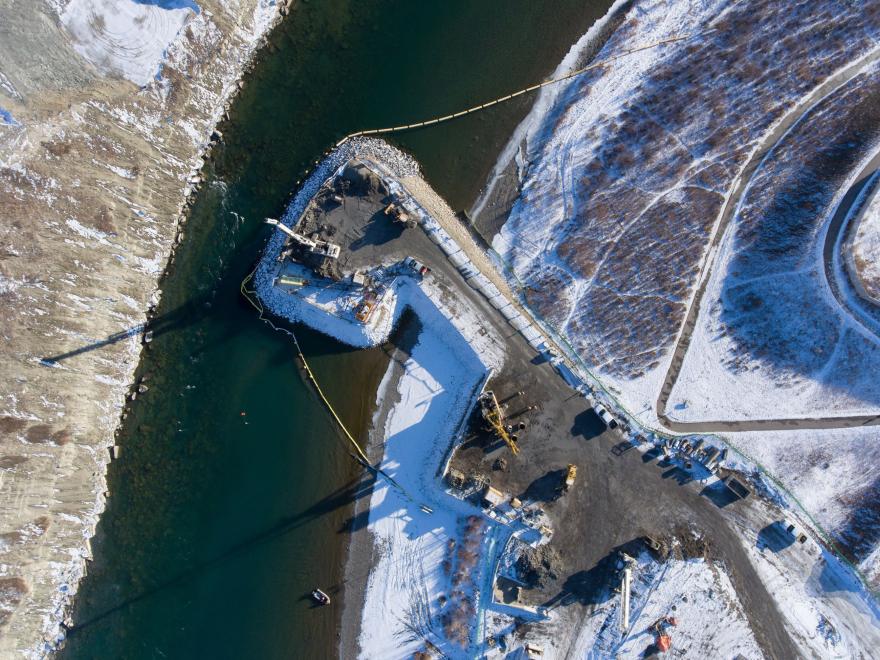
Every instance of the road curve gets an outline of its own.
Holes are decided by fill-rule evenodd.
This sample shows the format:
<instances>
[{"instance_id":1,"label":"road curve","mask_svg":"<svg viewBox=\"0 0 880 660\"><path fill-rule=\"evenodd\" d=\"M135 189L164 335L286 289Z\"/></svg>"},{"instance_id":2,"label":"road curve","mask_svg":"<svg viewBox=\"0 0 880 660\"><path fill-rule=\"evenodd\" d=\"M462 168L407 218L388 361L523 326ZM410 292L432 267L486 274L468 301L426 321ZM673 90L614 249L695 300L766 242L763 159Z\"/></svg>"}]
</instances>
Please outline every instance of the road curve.
<instances>
[{"instance_id":1,"label":"road curve","mask_svg":"<svg viewBox=\"0 0 880 660\"><path fill-rule=\"evenodd\" d=\"M824 274L828 288L841 308L851 315L853 320L869 332L880 338L880 308L867 301L860 305L844 267L839 264L841 254L839 250L849 226L853 212L860 212L856 207L860 202L863 193L874 193L868 186L876 186L874 175L880 168L880 151L878 151L868 163L862 167L855 180L840 201L829 224L824 240L823 249Z\"/></svg>"},{"instance_id":2,"label":"road curve","mask_svg":"<svg viewBox=\"0 0 880 660\"><path fill-rule=\"evenodd\" d=\"M656 413L661 423L669 430L681 432L700 432L803 429L808 428L843 428L880 424L880 415L866 416L827 417L812 419L777 419L738 421L677 422L668 418L666 413L669 397L680 372L696 323L703 296L711 276L720 243L753 176L765 158L786 134L790 128L827 96L847 84L867 66L880 60L880 48L877 48L824 81L794 107L767 133L735 179L710 239L706 257L698 278L698 284L672 353L672 357L656 402Z\"/></svg>"}]
</instances>

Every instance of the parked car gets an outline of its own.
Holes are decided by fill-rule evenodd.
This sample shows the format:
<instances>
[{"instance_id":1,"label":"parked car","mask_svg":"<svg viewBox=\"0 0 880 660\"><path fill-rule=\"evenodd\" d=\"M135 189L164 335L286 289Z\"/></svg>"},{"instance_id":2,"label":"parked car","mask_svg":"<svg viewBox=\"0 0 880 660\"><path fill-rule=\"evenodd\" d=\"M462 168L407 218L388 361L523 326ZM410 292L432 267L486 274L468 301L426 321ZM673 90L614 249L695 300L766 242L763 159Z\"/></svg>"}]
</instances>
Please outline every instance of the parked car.
<instances>
[{"instance_id":1,"label":"parked car","mask_svg":"<svg viewBox=\"0 0 880 660\"><path fill-rule=\"evenodd\" d=\"M404 262L405 265L423 277L429 273L430 269L426 266L417 260L409 256Z\"/></svg>"},{"instance_id":2,"label":"parked car","mask_svg":"<svg viewBox=\"0 0 880 660\"><path fill-rule=\"evenodd\" d=\"M804 532L803 532L797 524L789 520L786 520L782 522L786 532L792 536L797 542L803 544L809 539Z\"/></svg>"}]
</instances>

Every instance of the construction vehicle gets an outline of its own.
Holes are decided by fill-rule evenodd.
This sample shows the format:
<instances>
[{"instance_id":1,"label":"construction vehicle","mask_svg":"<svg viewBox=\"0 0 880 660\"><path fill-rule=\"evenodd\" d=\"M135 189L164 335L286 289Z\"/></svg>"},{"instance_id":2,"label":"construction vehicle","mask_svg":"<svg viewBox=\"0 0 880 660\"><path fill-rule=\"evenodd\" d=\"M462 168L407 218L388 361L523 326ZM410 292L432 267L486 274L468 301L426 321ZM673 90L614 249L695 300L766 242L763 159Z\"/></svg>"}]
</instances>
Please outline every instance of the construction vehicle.
<instances>
[{"instance_id":1,"label":"construction vehicle","mask_svg":"<svg viewBox=\"0 0 880 660\"><path fill-rule=\"evenodd\" d=\"M390 217L394 223L402 225L408 228L413 228L416 226L416 222L404 208L395 202L392 202L388 204L384 210L385 215Z\"/></svg>"},{"instance_id":2,"label":"construction vehicle","mask_svg":"<svg viewBox=\"0 0 880 660\"><path fill-rule=\"evenodd\" d=\"M677 626L677 620L672 617L664 617L656 621L651 625L650 629L654 634L654 643L658 651L665 653L670 650L672 643L670 632L671 628Z\"/></svg>"},{"instance_id":3,"label":"construction vehicle","mask_svg":"<svg viewBox=\"0 0 880 660\"><path fill-rule=\"evenodd\" d=\"M669 554L669 549L665 540L659 540L650 536L645 536L641 538L650 553L657 559L661 561L665 561Z\"/></svg>"},{"instance_id":4,"label":"construction vehicle","mask_svg":"<svg viewBox=\"0 0 880 660\"><path fill-rule=\"evenodd\" d=\"M274 226L280 230L288 236L288 243L296 246L300 249L311 254L332 259L338 259L341 249L338 245L325 241L312 239L296 232L276 219L271 218L267 218L265 223Z\"/></svg>"},{"instance_id":5,"label":"construction vehicle","mask_svg":"<svg viewBox=\"0 0 880 660\"><path fill-rule=\"evenodd\" d=\"M577 473L577 466L573 464L568 464L564 479L562 488L563 492L567 492L575 482Z\"/></svg>"},{"instance_id":6,"label":"construction vehicle","mask_svg":"<svg viewBox=\"0 0 880 660\"><path fill-rule=\"evenodd\" d=\"M486 391L480 396L479 400L482 416L494 433L505 442L515 456L519 453L519 449L514 439L508 433L504 425L504 417L494 392L490 391Z\"/></svg>"}]
</instances>

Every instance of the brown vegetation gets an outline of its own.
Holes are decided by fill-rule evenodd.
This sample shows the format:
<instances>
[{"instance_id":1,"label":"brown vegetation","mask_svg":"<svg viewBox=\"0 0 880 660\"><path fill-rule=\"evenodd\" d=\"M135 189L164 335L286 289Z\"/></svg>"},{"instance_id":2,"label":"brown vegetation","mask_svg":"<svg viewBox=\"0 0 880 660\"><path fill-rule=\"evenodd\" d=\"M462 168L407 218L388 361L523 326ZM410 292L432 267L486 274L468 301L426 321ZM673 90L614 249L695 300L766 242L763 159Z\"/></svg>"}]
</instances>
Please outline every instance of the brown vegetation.
<instances>
[{"instance_id":1,"label":"brown vegetation","mask_svg":"<svg viewBox=\"0 0 880 660\"><path fill-rule=\"evenodd\" d=\"M706 26L715 30L661 58L620 109L579 127L588 139L570 161L566 175L576 188L565 198L565 218L554 233L550 254L519 274L527 286L527 299L551 322L562 329L585 356L614 374L632 378L657 365L679 330L701 261L725 194L756 141L798 100L838 69L873 48L880 31L880 10L855 4L761 1L735 4ZM586 96L603 74L595 73L575 83L581 94L571 91L548 121L547 139L552 139L552 130L572 132L573 115L568 104ZM559 202L559 181L527 186L522 200L538 214ZM634 11L610 40L605 51L625 50L632 42L637 22ZM585 282L574 297L574 277Z\"/></svg>"}]
</instances>

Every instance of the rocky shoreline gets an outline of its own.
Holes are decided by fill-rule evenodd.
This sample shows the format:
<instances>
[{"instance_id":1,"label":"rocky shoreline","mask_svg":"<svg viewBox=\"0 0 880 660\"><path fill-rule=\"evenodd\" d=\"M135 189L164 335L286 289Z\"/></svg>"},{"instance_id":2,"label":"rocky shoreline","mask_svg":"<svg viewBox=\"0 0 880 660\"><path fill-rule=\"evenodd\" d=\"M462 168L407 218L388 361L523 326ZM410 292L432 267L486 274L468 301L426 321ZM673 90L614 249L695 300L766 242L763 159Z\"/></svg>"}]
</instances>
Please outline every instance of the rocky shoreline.
<instances>
[{"instance_id":1,"label":"rocky shoreline","mask_svg":"<svg viewBox=\"0 0 880 660\"><path fill-rule=\"evenodd\" d=\"M1 86L0 104L14 119L0 129L0 199L6 212L0 268L0 290L7 319L0 364L9 377L0 393L0 476L3 495L0 516L0 656L44 657L65 638L63 621L91 555L90 542L108 494L105 475L110 460L118 454L113 437L124 416L126 398L138 394L132 384L150 314L161 296L159 283L184 235L183 226L202 179L200 172L222 134L217 130L271 31L288 12L289 2L249 1L231 10L219 2L206 1L170 44L157 77L142 88L69 56L81 73L66 80L34 80L18 70L3 70L3 81L27 81ZM64 52L65 40L60 14L48 45ZM35 31L21 36L21 40L45 38Z\"/></svg>"}]
</instances>

